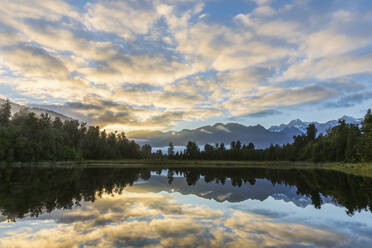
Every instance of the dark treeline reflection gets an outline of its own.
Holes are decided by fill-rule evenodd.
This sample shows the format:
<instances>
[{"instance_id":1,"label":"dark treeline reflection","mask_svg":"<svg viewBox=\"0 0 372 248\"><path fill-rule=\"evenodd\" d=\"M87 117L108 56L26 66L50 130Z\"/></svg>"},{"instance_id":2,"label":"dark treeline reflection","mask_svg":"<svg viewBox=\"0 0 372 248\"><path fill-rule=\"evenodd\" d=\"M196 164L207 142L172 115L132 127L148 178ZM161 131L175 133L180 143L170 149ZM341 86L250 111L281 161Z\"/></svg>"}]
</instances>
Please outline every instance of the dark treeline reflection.
<instances>
[{"instance_id":1,"label":"dark treeline reflection","mask_svg":"<svg viewBox=\"0 0 372 248\"><path fill-rule=\"evenodd\" d=\"M106 168L72 169L8 168L0 170L0 213L11 221L26 215L37 216L44 212L50 212L55 209L69 209L74 206L78 206L80 201L94 201L104 193L121 193L124 188L139 180L150 180L152 171L161 174L162 170L154 170L143 168L118 169ZM316 170L303 170L291 169L287 170L258 168L178 168L168 170L168 183L172 184L175 175L184 176L188 186L192 187L200 180L210 183L224 184L229 183L243 190L250 185L254 185L257 179L266 179L272 182L274 187L278 184L283 184L297 187L297 194L309 196L314 206L320 208L322 204L321 194L327 197L332 197L335 203L346 207L348 214L352 214L356 211L367 210L371 211L372 195L372 179L365 177L354 176L332 171Z\"/></svg>"}]
</instances>

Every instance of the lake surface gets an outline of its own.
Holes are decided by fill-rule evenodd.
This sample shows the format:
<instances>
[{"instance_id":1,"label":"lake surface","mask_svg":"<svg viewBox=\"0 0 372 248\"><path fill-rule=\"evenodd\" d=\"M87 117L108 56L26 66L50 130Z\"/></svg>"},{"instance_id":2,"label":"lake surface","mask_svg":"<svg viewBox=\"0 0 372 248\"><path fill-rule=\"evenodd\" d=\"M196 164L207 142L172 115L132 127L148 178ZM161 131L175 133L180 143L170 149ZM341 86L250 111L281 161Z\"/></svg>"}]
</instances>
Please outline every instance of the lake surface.
<instances>
[{"instance_id":1,"label":"lake surface","mask_svg":"<svg viewBox=\"0 0 372 248\"><path fill-rule=\"evenodd\" d=\"M0 247L160 247L372 247L372 179L323 170L270 169L256 168L244 169L240 168L176 169L159 170L145 169L112 169L106 168L72 169L0 168Z\"/></svg>"}]
</instances>

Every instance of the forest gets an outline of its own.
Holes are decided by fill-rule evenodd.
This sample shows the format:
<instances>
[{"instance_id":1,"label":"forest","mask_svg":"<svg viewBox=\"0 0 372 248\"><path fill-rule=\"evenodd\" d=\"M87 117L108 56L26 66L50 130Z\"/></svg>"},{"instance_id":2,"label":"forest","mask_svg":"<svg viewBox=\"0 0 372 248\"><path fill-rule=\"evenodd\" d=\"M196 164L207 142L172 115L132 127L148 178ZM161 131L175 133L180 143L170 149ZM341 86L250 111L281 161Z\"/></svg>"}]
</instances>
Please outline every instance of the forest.
<instances>
[{"instance_id":1,"label":"forest","mask_svg":"<svg viewBox=\"0 0 372 248\"><path fill-rule=\"evenodd\" d=\"M108 133L97 126L89 126L76 120L67 120L63 121L59 118L52 119L48 114L37 115L23 108L12 116L10 103L8 99L0 108L0 161L7 162L31 162L54 161L94 160L141 159L215 160L281 161L344 162L363 162L372 161L372 112L368 109L361 126L348 124L341 120L338 125L328 130L326 135L318 135L314 123L308 126L306 134L295 136L293 143L281 146L273 145L265 149L255 149L254 143L242 144L239 140L231 142L230 149L226 149L225 144L205 144L203 152L195 142L189 141L184 152L175 153L173 144L169 143L168 154L164 154L159 150L153 154L151 145L140 146L133 141L128 140L123 132L119 133L115 132Z\"/></svg>"},{"instance_id":2,"label":"forest","mask_svg":"<svg viewBox=\"0 0 372 248\"><path fill-rule=\"evenodd\" d=\"M254 143L243 144L239 141L232 141L230 145L230 149L226 149L223 143L214 145L206 144L203 151L200 150L197 144L191 141L187 145L184 153L174 153L173 146L171 143L168 150L169 157L176 159L227 160L273 161L301 161L324 162L367 162L372 161L372 114L369 108L360 127L354 124L347 124L344 120L340 120L338 125L328 130L326 135L318 134L314 124L310 124L307 128L306 134L292 137L295 142L281 146L277 145L272 145L265 149L255 149Z\"/></svg>"},{"instance_id":3,"label":"forest","mask_svg":"<svg viewBox=\"0 0 372 248\"><path fill-rule=\"evenodd\" d=\"M103 131L97 126L89 126L85 123L81 123L75 120L66 120L62 122L58 117L52 120L48 114L42 114L38 117L36 114L23 109L11 116L11 109L10 102L6 101L0 108L0 161L13 162L29 162L52 161L71 161L83 159L90 160L137 158L145 157L145 153L151 153L151 148L147 151L145 146L141 152L140 146L133 141L129 141L123 133L107 133Z\"/></svg>"}]
</instances>

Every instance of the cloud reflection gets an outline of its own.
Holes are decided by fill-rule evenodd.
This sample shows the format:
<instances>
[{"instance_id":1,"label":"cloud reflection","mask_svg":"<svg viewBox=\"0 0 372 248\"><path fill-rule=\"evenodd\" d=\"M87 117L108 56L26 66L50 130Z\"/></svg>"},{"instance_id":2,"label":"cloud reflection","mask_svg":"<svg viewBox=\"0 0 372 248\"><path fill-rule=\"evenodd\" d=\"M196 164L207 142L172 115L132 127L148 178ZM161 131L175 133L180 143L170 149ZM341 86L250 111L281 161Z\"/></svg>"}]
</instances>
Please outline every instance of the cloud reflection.
<instances>
[{"instance_id":1,"label":"cloud reflection","mask_svg":"<svg viewBox=\"0 0 372 248\"><path fill-rule=\"evenodd\" d=\"M178 201L181 194L155 193L136 193L124 191L121 195L105 195L93 203L85 203L79 208L75 208L68 212L58 210L50 214L44 214L38 219L25 219L15 223L6 223L14 227L0 235L0 247L59 247L181 247L286 247L294 245L324 247L336 247L350 244L353 240L333 231L307 226L302 224L282 223L276 219L257 214L249 213L228 208L213 209L204 205L188 203L182 203ZM31 223L30 227L24 228L25 224L21 222ZM18 223L22 228L17 229Z\"/></svg>"}]
</instances>

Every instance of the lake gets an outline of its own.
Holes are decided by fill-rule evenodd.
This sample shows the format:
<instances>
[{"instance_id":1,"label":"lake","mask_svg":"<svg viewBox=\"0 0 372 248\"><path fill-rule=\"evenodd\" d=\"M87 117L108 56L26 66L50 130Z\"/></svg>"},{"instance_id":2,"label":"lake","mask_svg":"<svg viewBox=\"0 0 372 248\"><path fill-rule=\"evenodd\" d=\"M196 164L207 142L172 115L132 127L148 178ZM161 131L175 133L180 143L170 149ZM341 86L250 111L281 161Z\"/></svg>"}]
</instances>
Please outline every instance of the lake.
<instances>
[{"instance_id":1,"label":"lake","mask_svg":"<svg viewBox=\"0 0 372 248\"><path fill-rule=\"evenodd\" d=\"M355 176L327 170L270 169L260 168L180 168L170 169L122 168L79 168L75 169L61 168L46 169L36 168L0 168L0 247L155 247L367 247L372 247L372 178Z\"/></svg>"}]
</instances>

